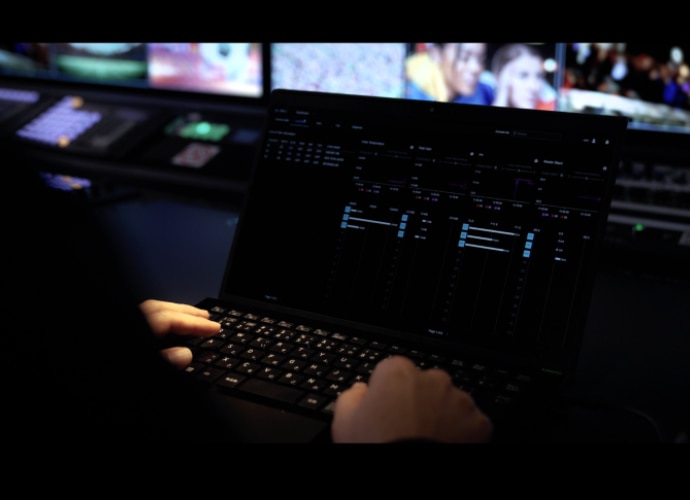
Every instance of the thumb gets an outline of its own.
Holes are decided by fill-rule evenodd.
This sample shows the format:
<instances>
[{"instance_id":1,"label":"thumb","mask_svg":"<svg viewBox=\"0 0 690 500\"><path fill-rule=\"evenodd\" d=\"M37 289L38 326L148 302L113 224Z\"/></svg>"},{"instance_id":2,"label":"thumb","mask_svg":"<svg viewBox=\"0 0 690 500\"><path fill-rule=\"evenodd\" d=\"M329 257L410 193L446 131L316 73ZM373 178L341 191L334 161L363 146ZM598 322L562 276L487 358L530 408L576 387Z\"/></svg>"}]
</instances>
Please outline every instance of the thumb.
<instances>
[{"instance_id":1,"label":"thumb","mask_svg":"<svg viewBox=\"0 0 690 500\"><path fill-rule=\"evenodd\" d=\"M192 361L193 356L191 351L189 348L180 346L180 347L175 346L169 348L161 349L160 352L163 358L176 368L181 369L186 368Z\"/></svg>"}]
</instances>

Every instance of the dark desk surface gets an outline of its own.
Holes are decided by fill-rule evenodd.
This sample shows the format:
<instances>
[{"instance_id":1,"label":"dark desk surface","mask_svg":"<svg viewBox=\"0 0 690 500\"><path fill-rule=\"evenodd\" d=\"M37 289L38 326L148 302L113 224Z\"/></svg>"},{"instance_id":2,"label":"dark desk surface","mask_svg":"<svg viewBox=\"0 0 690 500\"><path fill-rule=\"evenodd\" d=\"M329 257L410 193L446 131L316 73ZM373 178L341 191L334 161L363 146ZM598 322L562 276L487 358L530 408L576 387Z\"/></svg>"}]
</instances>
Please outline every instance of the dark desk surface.
<instances>
[{"instance_id":1,"label":"dark desk surface","mask_svg":"<svg viewBox=\"0 0 690 500\"><path fill-rule=\"evenodd\" d=\"M654 423L665 441L687 441L690 426L690 285L628 275L612 269L602 269L597 278L578 371L572 390L573 396L589 400L597 400L605 405L594 408L571 406L567 418L572 424L557 433L555 439L569 441L634 441L647 442L656 440ZM130 251L132 270L138 278L141 297L195 303L207 296L215 296L220 287L222 274L237 220L238 207L228 204L156 195L144 195L100 206Z\"/></svg>"}]
</instances>

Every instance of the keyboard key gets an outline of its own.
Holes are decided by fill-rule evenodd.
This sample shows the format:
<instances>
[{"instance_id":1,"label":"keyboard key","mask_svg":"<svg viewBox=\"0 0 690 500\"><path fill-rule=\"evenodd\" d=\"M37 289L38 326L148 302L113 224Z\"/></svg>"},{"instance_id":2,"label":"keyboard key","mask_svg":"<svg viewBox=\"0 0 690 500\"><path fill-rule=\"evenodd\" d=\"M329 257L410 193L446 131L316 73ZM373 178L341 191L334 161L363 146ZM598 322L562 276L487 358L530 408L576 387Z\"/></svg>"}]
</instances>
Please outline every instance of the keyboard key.
<instances>
[{"instance_id":1,"label":"keyboard key","mask_svg":"<svg viewBox=\"0 0 690 500\"><path fill-rule=\"evenodd\" d=\"M222 387L231 388L235 388L247 378L242 375L233 373L229 373L217 380L217 384Z\"/></svg>"},{"instance_id":2,"label":"keyboard key","mask_svg":"<svg viewBox=\"0 0 690 500\"><path fill-rule=\"evenodd\" d=\"M290 372L285 372L278 380L280 383L285 384L292 386L299 386L305 378L305 376L298 374Z\"/></svg>"},{"instance_id":3,"label":"keyboard key","mask_svg":"<svg viewBox=\"0 0 690 500\"><path fill-rule=\"evenodd\" d=\"M321 395L315 394L309 394L297 403L299 407L304 408L311 410L317 410L322 407L325 403L330 401L330 398Z\"/></svg>"},{"instance_id":4,"label":"keyboard key","mask_svg":"<svg viewBox=\"0 0 690 500\"><path fill-rule=\"evenodd\" d=\"M195 372L197 378L208 383L212 383L216 381L224 374L224 370L212 367L205 367Z\"/></svg>"}]
</instances>

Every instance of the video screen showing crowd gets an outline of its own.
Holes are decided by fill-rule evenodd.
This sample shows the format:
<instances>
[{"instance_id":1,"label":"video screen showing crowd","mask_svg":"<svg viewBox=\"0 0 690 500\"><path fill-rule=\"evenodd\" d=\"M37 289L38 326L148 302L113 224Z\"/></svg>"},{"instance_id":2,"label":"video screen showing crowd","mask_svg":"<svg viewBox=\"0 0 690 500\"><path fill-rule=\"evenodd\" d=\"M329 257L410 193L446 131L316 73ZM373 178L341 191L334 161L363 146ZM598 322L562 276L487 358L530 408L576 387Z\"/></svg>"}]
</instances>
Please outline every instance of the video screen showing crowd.
<instances>
[{"instance_id":1,"label":"video screen showing crowd","mask_svg":"<svg viewBox=\"0 0 690 500\"><path fill-rule=\"evenodd\" d=\"M690 134L690 68L686 59L690 47L679 44L658 45L623 43L275 43L271 45L271 87L337 92L484 105L559 111L622 115L630 118L634 128Z\"/></svg>"}]
</instances>

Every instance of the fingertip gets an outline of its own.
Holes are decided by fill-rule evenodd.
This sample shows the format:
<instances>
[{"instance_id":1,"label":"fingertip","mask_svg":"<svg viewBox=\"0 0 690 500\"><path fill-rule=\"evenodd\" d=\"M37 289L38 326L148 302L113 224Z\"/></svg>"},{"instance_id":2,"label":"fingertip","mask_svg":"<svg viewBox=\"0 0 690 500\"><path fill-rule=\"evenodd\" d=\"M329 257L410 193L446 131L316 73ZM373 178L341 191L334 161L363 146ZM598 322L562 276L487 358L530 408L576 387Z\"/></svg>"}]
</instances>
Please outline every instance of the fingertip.
<instances>
[{"instance_id":1,"label":"fingertip","mask_svg":"<svg viewBox=\"0 0 690 500\"><path fill-rule=\"evenodd\" d=\"M200 316L208 319L211 316L209 311L205 309L194 306L191 306L195 308L198 315Z\"/></svg>"},{"instance_id":2,"label":"fingertip","mask_svg":"<svg viewBox=\"0 0 690 500\"><path fill-rule=\"evenodd\" d=\"M352 405L357 405L368 389L368 386L365 382L359 381L354 383L347 389L341 392L338 397L336 401L336 406L345 404Z\"/></svg>"},{"instance_id":3,"label":"fingertip","mask_svg":"<svg viewBox=\"0 0 690 500\"><path fill-rule=\"evenodd\" d=\"M173 347L162 349L160 352L164 359L172 365L178 368L185 368L192 362L193 354L189 348L180 346Z\"/></svg>"},{"instance_id":4,"label":"fingertip","mask_svg":"<svg viewBox=\"0 0 690 500\"><path fill-rule=\"evenodd\" d=\"M368 388L368 386L366 382L361 381L357 381L352 384L349 389L359 393L360 392L365 392Z\"/></svg>"},{"instance_id":5,"label":"fingertip","mask_svg":"<svg viewBox=\"0 0 690 500\"><path fill-rule=\"evenodd\" d=\"M407 372L418 369L411 359L405 356L399 355L393 355L379 361L371 374L369 381L371 383L384 375L381 374L392 372Z\"/></svg>"},{"instance_id":6,"label":"fingertip","mask_svg":"<svg viewBox=\"0 0 690 500\"><path fill-rule=\"evenodd\" d=\"M211 320L207 320L208 327L208 331L204 332L207 336L212 336L217 334L221 331L222 327L222 326L219 322Z\"/></svg>"}]
</instances>

